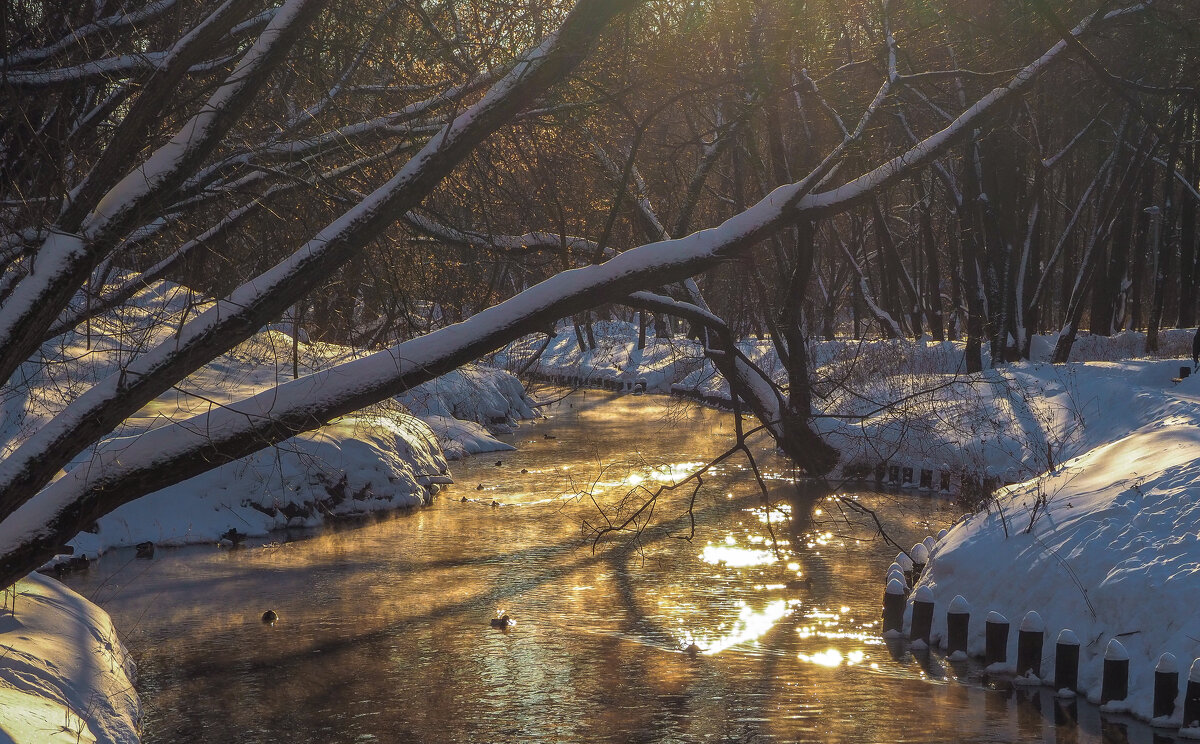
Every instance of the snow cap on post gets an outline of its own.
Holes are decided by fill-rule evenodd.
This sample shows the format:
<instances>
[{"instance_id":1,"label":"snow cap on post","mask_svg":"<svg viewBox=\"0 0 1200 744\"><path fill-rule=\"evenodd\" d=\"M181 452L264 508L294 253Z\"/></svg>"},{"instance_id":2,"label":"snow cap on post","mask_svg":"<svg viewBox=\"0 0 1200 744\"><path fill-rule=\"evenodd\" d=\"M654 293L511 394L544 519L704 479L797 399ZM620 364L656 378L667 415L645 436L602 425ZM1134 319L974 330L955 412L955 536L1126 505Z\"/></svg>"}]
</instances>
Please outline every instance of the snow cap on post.
<instances>
[{"instance_id":1,"label":"snow cap on post","mask_svg":"<svg viewBox=\"0 0 1200 744\"><path fill-rule=\"evenodd\" d=\"M917 543L911 550L912 560L914 564L925 564L928 562L929 552L925 545L922 543Z\"/></svg>"},{"instance_id":2,"label":"snow cap on post","mask_svg":"<svg viewBox=\"0 0 1200 744\"><path fill-rule=\"evenodd\" d=\"M899 564L903 571L911 571L913 567L913 561L906 553L900 552L895 559L895 563Z\"/></svg>"},{"instance_id":3,"label":"snow cap on post","mask_svg":"<svg viewBox=\"0 0 1200 744\"><path fill-rule=\"evenodd\" d=\"M1155 672L1163 674L1178 674L1178 661L1174 654L1167 652L1161 655L1155 667Z\"/></svg>"},{"instance_id":4,"label":"snow cap on post","mask_svg":"<svg viewBox=\"0 0 1200 744\"><path fill-rule=\"evenodd\" d=\"M994 611L990 611L986 618L986 622L996 624L1007 624L1008 622L1007 618L998 612Z\"/></svg>"},{"instance_id":5,"label":"snow cap on post","mask_svg":"<svg viewBox=\"0 0 1200 744\"><path fill-rule=\"evenodd\" d=\"M1059 645L1064 645L1079 646L1080 643L1075 633L1071 629L1063 628L1059 634L1056 643Z\"/></svg>"},{"instance_id":6,"label":"snow cap on post","mask_svg":"<svg viewBox=\"0 0 1200 744\"><path fill-rule=\"evenodd\" d=\"M1024 617L1019 630L1023 632L1030 632L1035 633L1044 632L1045 626L1043 621L1039 614L1035 611L1028 611Z\"/></svg>"},{"instance_id":7,"label":"snow cap on post","mask_svg":"<svg viewBox=\"0 0 1200 744\"><path fill-rule=\"evenodd\" d=\"M896 568L890 569L886 578L886 582L889 582L894 579L907 583L905 576L902 570L897 567Z\"/></svg>"},{"instance_id":8,"label":"snow cap on post","mask_svg":"<svg viewBox=\"0 0 1200 744\"><path fill-rule=\"evenodd\" d=\"M904 582L894 578L888 582L885 592L887 594L897 594L902 595L906 592L906 588Z\"/></svg>"},{"instance_id":9,"label":"snow cap on post","mask_svg":"<svg viewBox=\"0 0 1200 744\"><path fill-rule=\"evenodd\" d=\"M921 585L916 591L914 595L914 601L930 603L934 603L934 596L932 590L926 585Z\"/></svg>"},{"instance_id":10,"label":"snow cap on post","mask_svg":"<svg viewBox=\"0 0 1200 744\"><path fill-rule=\"evenodd\" d=\"M961 595L955 595L949 605L948 614L970 614L971 610L969 602Z\"/></svg>"},{"instance_id":11,"label":"snow cap on post","mask_svg":"<svg viewBox=\"0 0 1200 744\"><path fill-rule=\"evenodd\" d=\"M1114 661L1128 661L1130 657L1127 651L1121 643L1115 637L1108 642L1105 654L1104 659Z\"/></svg>"},{"instance_id":12,"label":"snow cap on post","mask_svg":"<svg viewBox=\"0 0 1200 744\"><path fill-rule=\"evenodd\" d=\"M897 562L893 562L888 568L886 573L889 575L896 572L903 574L904 568Z\"/></svg>"},{"instance_id":13,"label":"snow cap on post","mask_svg":"<svg viewBox=\"0 0 1200 744\"><path fill-rule=\"evenodd\" d=\"M937 541L933 536L927 536L922 543L930 554L934 551Z\"/></svg>"},{"instance_id":14,"label":"snow cap on post","mask_svg":"<svg viewBox=\"0 0 1200 744\"><path fill-rule=\"evenodd\" d=\"M942 529L938 532L936 537L938 541L942 540L948 533L948 529Z\"/></svg>"},{"instance_id":15,"label":"snow cap on post","mask_svg":"<svg viewBox=\"0 0 1200 744\"><path fill-rule=\"evenodd\" d=\"M1193 682L1200 683L1200 659L1196 659L1191 666L1189 673L1189 682Z\"/></svg>"}]
</instances>

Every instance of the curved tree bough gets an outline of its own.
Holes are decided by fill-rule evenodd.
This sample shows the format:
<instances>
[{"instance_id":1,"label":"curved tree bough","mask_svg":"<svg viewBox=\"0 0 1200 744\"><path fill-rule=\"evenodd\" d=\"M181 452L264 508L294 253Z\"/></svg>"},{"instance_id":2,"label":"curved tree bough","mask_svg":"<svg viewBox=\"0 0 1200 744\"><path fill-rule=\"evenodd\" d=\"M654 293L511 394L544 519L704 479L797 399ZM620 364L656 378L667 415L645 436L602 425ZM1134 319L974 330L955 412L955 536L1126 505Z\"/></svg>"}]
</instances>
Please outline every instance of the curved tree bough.
<instances>
[{"instance_id":1,"label":"curved tree bough","mask_svg":"<svg viewBox=\"0 0 1200 744\"><path fill-rule=\"evenodd\" d=\"M740 253L780 228L796 221L840 212L928 163L1021 91L1064 55L1066 42L1059 42L1004 85L988 93L946 127L886 163L832 190L813 193L802 191L804 181L779 187L756 204L718 226L680 238L647 244L619 255L602 264L566 271L458 324L379 352L290 382L222 408L148 432L132 442L100 445L91 464L78 467L42 490L0 522L0 586L7 586L54 555L59 547L98 517L140 496L181 481L393 395L453 369L497 347L545 327L550 322L638 290L682 281ZM1145 8L1139 5L1106 14L1108 20ZM1073 35L1081 35L1089 23L1074 28Z\"/></svg>"}]
</instances>

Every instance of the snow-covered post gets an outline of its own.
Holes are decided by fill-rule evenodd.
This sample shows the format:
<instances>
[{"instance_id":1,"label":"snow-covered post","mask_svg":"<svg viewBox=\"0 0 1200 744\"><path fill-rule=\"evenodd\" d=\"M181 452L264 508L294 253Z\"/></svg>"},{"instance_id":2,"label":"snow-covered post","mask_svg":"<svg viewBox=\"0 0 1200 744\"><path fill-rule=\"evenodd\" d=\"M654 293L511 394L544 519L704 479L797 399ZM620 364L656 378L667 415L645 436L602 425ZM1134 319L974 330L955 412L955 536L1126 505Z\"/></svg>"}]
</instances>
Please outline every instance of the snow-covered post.
<instances>
[{"instance_id":1,"label":"snow-covered post","mask_svg":"<svg viewBox=\"0 0 1200 744\"><path fill-rule=\"evenodd\" d=\"M1045 630L1043 620L1036 611L1028 611L1024 617L1020 626L1018 634L1017 661L1017 672L1021 677L1031 673L1035 678L1041 676L1041 664Z\"/></svg>"},{"instance_id":2,"label":"snow-covered post","mask_svg":"<svg viewBox=\"0 0 1200 744\"><path fill-rule=\"evenodd\" d=\"M1176 657L1168 652L1161 655L1156 665L1154 680L1153 719L1168 718L1173 715L1179 688L1179 678L1178 663Z\"/></svg>"},{"instance_id":3,"label":"snow-covered post","mask_svg":"<svg viewBox=\"0 0 1200 744\"><path fill-rule=\"evenodd\" d=\"M1057 637L1056 646L1054 687L1060 695L1067 693L1073 695L1078 685L1078 672L1080 644L1076 635L1069 629L1063 629Z\"/></svg>"},{"instance_id":4,"label":"snow-covered post","mask_svg":"<svg viewBox=\"0 0 1200 744\"><path fill-rule=\"evenodd\" d=\"M902 633L906 589L903 583L896 579L892 579L888 583L885 591L883 611L883 629L885 637L899 637Z\"/></svg>"},{"instance_id":5,"label":"snow-covered post","mask_svg":"<svg viewBox=\"0 0 1200 744\"><path fill-rule=\"evenodd\" d=\"M1008 620L998 612L992 611L987 616L985 622L985 665L989 667L994 664L1004 664L1007 660L1007 645L1010 626Z\"/></svg>"},{"instance_id":6,"label":"snow-covered post","mask_svg":"<svg viewBox=\"0 0 1200 744\"><path fill-rule=\"evenodd\" d=\"M950 603L947 615L947 652L951 661L965 660L967 656L967 645L970 611L970 605L962 595L956 595Z\"/></svg>"},{"instance_id":7,"label":"snow-covered post","mask_svg":"<svg viewBox=\"0 0 1200 744\"><path fill-rule=\"evenodd\" d=\"M1118 640L1114 638L1109 641L1104 657L1102 683L1100 702L1102 706L1111 702L1117 702L1125 700L1128 695L1129 653Z\"/></svg>"},{"instance_id":8,"label":"snow-covered post","mask_svg":"<svg viewBox=\"0 0 1200 744\"><path fill-rule=\"evenodd\" d=\"M928 648L929 644L934 610L934 599L932 591L928 586L920 586L914 596L912 615L909 638L915 648L919 642L923 647Z\"/></svg>"},{"instance_id":9,"label":"snow-covered post","mask_svg":"<svg viewBox=\"0 0 1200 744\"><path fill-rule=\"evenodd\" d=\"M918 582L924 569L928 562L929 556L929 552L924 543L916 543L910 551L913 566L912 571L913 576L912 580L913 586Z\"/></svg>"},{"instance_id":10,"label":"snow-covered post","mask_svg":"<svg viewBox=\"0 0 1200 744\"><path fill-rule=\"evenodd\" d=\"M937 544L937 538L934 538L931 534L922 541L927 550L931 556Z\"/></svg>"},{"instance_id":11,"label":"snow-covered post","mask_svg":"<svg viewBox=\"0 0 1200 744\"><path fill-rule=\"evenodd\" d=\"M902 552L895 557L895 563L900 566L904 573L906 586L910 587L914 585L915 579L913 574L914 564L912 559L906 554Z\"/></svg>"},{"instance_id":12,"label":"snow-covered post","mask_svg":"<svg viewBox=\"0 0 1200 744\"><path fill-rule=\"evenodd\" d=\"M885 586L894 578L906 585L907 578L903 569L899 563L893 562L888 569L885 580Z\"/></svg>"},{"instance_id":13,"label":"snow-covered post","mask_svg":"<svg viewBox=\"0 0 1200 744\"><path fill-rule=\"evenodd\" d=\"M1185 693L1184 703L1183 728L1200 728L1200 659L1196 659L1190 668L1188 682Z\"/></svg>"}]
</instances>

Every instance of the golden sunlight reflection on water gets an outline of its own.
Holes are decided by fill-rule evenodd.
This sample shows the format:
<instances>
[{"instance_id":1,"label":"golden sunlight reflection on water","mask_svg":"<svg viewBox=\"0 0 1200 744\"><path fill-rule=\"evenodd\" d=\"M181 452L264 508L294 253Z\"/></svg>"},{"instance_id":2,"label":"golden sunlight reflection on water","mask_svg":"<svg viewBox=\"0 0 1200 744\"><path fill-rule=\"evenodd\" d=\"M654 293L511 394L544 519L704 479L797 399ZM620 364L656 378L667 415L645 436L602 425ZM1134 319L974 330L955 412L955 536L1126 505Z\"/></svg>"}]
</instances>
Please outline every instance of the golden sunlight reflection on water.
<instances>
[{"instance_id":1,"label":"golden sunlight reflection on water","mask_svg":"<svg viewBox=\"0 0 1200 744\"><path fill-rule=\"evenodd\" d=\"M691 484L659 496L645 531L596 538L595 528L623 523L661 486L675 484L733 443L729 415L653 398L575 394L552 410L553 419L522 427L512 438L519 450L452 464L457 484L426 509L344 525L293 542L284 534L239 551L204 547L158 552L153 561L137 561L117 550L68 582L109 610L138 661L147 722L144 742L331 742L335 741L504 742L1030 741L1037 726L978 688L922 682L939 670L883 644L877 635L884 572L896 552L864 531L831 522L837 506L783 478L789 471L761 441L753 448L760 465L773 475L769 510L743 461L707 474L690 513ZM897 539L909 545L958 514L950 504L915 496L902 506L886 494L858 496L886 518ZM502 609L518 624L501 630L488 624ZM268 606L281 615L276 627L265 628L258 619ZM1082 729L1077 742L1100 741Z\"/></svg>"}]
</instances>

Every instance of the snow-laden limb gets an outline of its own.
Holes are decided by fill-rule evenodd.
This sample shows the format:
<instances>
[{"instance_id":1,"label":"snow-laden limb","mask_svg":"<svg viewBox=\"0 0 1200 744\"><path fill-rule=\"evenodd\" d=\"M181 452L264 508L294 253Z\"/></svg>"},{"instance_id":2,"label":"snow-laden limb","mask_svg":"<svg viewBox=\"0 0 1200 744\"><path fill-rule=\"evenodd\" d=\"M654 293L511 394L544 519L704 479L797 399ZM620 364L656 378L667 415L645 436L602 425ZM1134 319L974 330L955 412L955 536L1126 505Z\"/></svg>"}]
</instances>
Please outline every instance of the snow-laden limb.
<instances>
[{"instance_id":1,"label":"snow-laden limb","mask_svg":"<svg viewBox=\"0 0 1200 744\"><path fill-rule=\"evenodd\" d=\"M161 117L164 107L176 93L176 87L193 63L200 62L214 44L234 23L241 12L239 3L227 0L176 42L156 66L156 72L143 86L126 113L111 133L103 152L81 183L70 191L58 220L58 229L75 232L98 198L117 181L129 162L135 159L156 120Z\"/></svg>"},{"instance_id":2,"label":"snow-laden limb","mask_svg":"<svg viewBox=\"0 0 1200 744\"><path fill-rule=\"evenodd\" d=\"M177 4L178 0L157 0L135 10L113 14L71 30L56 42L41 48L23 50L6 57L5 63L10 68L33 64L49 59L81 44L91 37L101 33L117 31L133 27L161 16Z\"/></svg>"},{"instance_id":3,"label":"snow-laden limb","mask_svg":"<svg viewBox=\"0 0 1200 744\"><path fill-rule=\"evenodd\" d=\"M593 241L577 236L562 235L546 232L532 232L521 235L503 235L485 234L449 226L418 212L410 211L403 216L404 221L413 229L451 245L494 249L510 253L519 253L537 250L560 250L565 249L584 252L590 255L596 251L598 247Z\"/></svg>"},{"instance_id":4,"label":"snow-laden limb","mask_svg":"<svg viewBox=\"0 0 1200 744\"><path fill-rule=\"evenodd\" d=\"M70 459L165 390L221 353L240 343L299 299L394 222L397 216L416 206L480 142L577 65L608 20L635 1L581 0L555 32L527 54L481 99L453 119L416 154L394 176L321 231L287 259L237 289L179 329L178 333L82 394L56 418L0 464L0 515L7 515L49 481ZM271 23L286 22L289 15L281 11ZM308 429L320 424L309 421Z\"/></svg>"},{"instance_id":5,"label":"snow-laden limb","mask_svg":"<svg viewBox=\"0 0 1200 744\"><path fill-rule=\"evenodd\" d=\"M138 215L183 182L242 113L271 70L280 63L302 30L328 0L287 0L226 79L179 132L105 194L79 228L54 233L40 250L32 270L0 308L0 380L7 380L15 370L40 344L41 338L97 264L109 252L124 229L130 227ZM42 260L40 253L48 250L49 256Z\"/></svg>"}]
</instances>

